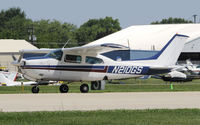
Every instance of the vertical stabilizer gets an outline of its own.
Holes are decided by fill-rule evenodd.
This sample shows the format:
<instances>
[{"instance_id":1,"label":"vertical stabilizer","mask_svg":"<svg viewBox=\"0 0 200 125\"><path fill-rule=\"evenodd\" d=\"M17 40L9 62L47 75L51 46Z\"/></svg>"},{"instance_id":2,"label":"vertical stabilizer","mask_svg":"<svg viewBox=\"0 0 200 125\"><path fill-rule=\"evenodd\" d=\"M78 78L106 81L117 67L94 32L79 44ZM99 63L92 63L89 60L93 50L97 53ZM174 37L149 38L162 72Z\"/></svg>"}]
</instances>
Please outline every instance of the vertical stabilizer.
<instances>
[{"instance_id":1,"label":"vertical stabilizer","mask_svg":"<svg viewBox=\"0 0 200 125\"><path fill-rule=\"evenodd\" d=\"M156 59L157 57L156 64L166 66L170 66L175 65L176 61L177 63L178 57L179 57L181 52L188 37L188 36L185 35L175 34L170 40L162 49L161 51L160 51L154 56L152 58Z\"/></svg>"}]
</instances>

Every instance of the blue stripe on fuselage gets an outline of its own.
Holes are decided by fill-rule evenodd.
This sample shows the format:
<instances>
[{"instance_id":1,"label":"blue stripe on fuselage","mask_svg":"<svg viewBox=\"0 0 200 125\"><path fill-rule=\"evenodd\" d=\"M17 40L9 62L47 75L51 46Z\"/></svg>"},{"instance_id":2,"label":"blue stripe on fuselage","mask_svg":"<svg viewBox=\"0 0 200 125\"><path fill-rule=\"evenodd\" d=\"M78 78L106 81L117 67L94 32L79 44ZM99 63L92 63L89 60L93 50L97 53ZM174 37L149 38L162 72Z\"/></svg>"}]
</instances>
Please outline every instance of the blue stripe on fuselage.
<instances>
[{"instance_id":1,"label":"blue stripe on fuselage","mask_svg":"<svg viewBox=\"0 0 200 125\"><path fill-rule=\"evenodd\" d=\"M76 71L81 70L79 71L83 71L83 69L98 70L105 70L105 67L107 66L80 66L64 65L26 65L23 67L21 68L30 69L42 69L46 70L51 69L51 70L55 69L56 70L61 70L59 69L65 70L76 69ZM120 74L132 74L143 75L148 74L149 68L150 67L142 66L108 66L108 68L107 73Z\"/></svg>"},{"instance_id":2,"label":"blue stripe on fuselage","mask_svg":"<svg viewBox=\"0 0 200 125\"><path fill-rule=\"evenodd\" d=\"M81 65L81 66L57 65L26 65L21 68L23 69L27 69L50 70L70 71L85 72L96 72L103 73L118 74L122 74L139 75L149 75L160 74L167 73L171 70L169 69L151 69L150 67L146 66L93 66L85 66Z\"/></svg>"},{"instance_id":3,"label":"blue stripe on fuselage","mask_svg":"<svg viewBox=\"0 0 200 125\"><path fill-rule=\"evenodd\" d=\"M68 66L64 65L26 65L23 67L21 68L30 69L39 69L43 68L45 70L51 69L52 71L52 69L59 70L70 70L70 68L73 72L73 69L76 69L76 71L81 70L79 71L83 71L83 69L97 70L105 70L105 67L107 66L72 66L66 65ZM108 68L107 73L120 74L129 74L144 75L148 74L149 68L150 67L142 66L108 66ZM87 71L89 70L85 70ZM102 71L98 71L100 72Z\"/></svg>"}]
</instances>

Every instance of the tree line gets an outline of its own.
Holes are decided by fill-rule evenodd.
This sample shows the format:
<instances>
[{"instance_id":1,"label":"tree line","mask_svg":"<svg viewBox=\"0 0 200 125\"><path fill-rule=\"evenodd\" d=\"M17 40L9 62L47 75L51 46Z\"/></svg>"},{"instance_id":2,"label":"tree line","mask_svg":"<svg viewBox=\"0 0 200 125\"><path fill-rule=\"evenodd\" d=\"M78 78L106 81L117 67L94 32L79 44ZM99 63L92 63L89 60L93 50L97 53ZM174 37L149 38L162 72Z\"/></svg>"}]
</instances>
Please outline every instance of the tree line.
<instances>
[{"instance_id":1,"label":"tree line","mask_svg":"<svg viewBox=\"0 0 200 125\"><path fill-rule=\"evenodd\" d=\"M2 10L0 13L0 39L24 39L27 41L31 42L35 45L40 48L57 48L61 47L69 40L68 48L69 47L83 45L108 35L117 31L121 30L121 28L118 19L113 19L112 17L108 17L97 19L91 19L83 24L78 29L76 25L67 22L61 23L60 21L56 20L50 21L52 20L45 20L43 19L38 21L34 21L30 19L26 18L26 15L24 11L23 11L19 8L11 8L7 10Z\"/></svg>"},{"instance_id":2,"label":"tree line","mask_svg":"<svg viewBox=\"0 0 200 125\"><path fill-rule=\"evenodd\" d=\"M69 42L68 47L78 46L83 45L113 33L118 31L121 30L121 27L118 19L113 19L112 17L108 17L97 19L91 19L84 23L79 27L73 24L65 22L63 23L57 20L44 20L44 19L37 21L33 21L32 19L28 19L26 16L25 12L23 11L19 8L11 8L7 10L1 10L0 15L0 39L24 39L27 41L31 42L36 46L40 48L59 48L63 46L68 40ZM193 23L190 21L188 21L181 18L167 18L169 19L164 19L161 21L152 22L152 24L156 24L177 23Z\"/></svg>"}]
</instances>

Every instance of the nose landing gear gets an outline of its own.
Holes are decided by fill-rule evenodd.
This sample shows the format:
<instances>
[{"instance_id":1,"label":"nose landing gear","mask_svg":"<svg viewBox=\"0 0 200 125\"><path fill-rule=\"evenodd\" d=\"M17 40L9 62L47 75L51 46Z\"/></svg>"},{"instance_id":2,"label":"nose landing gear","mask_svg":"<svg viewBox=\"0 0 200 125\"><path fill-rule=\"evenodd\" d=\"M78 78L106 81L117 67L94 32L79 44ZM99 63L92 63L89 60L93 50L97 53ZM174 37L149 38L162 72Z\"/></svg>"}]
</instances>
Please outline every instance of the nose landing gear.
<instances>
[{"instance_id":1,"label":"nose landing gear","mask_svg":"<svg viewBox=\"0 0 200 125\"><path fill-rule=\"evenodd\" d=\"M36 85L32 87L32 93L39 93L39 87Z\"/></svg>"},{"instance_id":2,"label":"nose landing gear","mask_svg":"<svg viewBox=\"0 0 200 125\"><path fill-rule=\"evenodd\" d=\"M88 84L82 84L80 87L80 91L83 93L88 93L89 89L89 88ZM60 92L63 93L67 93L69 89L67 84L62 84L59 89L60 89Z\"/></svg>"}]
</instances>

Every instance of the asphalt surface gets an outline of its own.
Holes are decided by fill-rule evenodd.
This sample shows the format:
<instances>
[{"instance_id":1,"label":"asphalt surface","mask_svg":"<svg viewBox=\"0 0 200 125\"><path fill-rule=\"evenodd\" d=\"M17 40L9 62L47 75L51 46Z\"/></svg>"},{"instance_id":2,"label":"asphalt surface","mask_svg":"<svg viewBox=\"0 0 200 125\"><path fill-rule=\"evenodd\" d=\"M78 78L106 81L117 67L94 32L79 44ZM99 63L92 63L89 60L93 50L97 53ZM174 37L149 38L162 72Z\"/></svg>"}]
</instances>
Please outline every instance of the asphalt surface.
<instances>
[{"instance_id":1,"label":"asphalt surface","mask_svg":"<svg viewBox=\"0 0 200 125\"><path fill-rule=\"evenodd\" d=\"M130 92L126 93L124 92L122 93L90 93L84 94L80 93L54 94L0 94L0 112L11 112L34 111L57 111L78 110L102 110L125 109L165 109L196 108L200 108L200 92Z\"/></svg>"}]
</instances>

